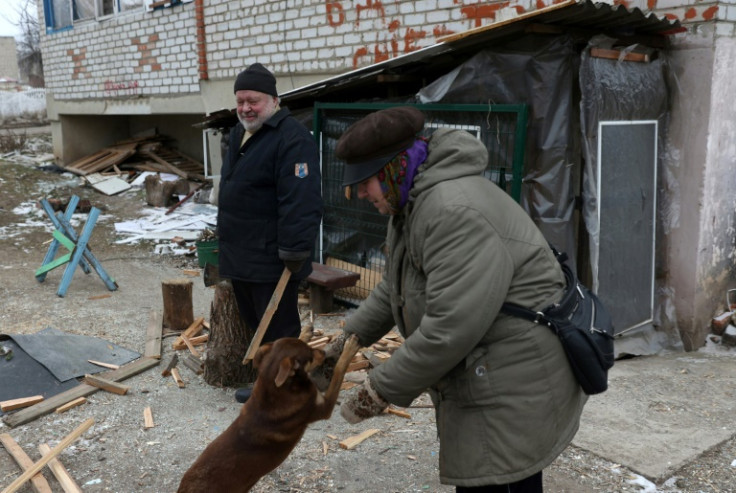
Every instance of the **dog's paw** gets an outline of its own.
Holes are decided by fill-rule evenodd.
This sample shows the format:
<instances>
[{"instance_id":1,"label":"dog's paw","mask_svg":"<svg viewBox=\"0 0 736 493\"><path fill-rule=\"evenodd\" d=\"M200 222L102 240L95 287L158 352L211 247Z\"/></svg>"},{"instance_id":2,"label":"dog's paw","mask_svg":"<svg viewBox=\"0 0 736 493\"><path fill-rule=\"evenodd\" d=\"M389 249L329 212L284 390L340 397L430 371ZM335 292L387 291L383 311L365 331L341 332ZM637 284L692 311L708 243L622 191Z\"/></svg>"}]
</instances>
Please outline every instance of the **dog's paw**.
<instances>
[{"instance_id":1,"label":"dog's paw","mask_svg":"<svg viewBox=\"0 0 736 493\"><path fill-rule=\"evenodd\" d=\"M343 353L348 353L354 356L358 352L361 347L359 338L355 335L351 335L344 344L343 349Z\"/></svg>"}]
</instances>

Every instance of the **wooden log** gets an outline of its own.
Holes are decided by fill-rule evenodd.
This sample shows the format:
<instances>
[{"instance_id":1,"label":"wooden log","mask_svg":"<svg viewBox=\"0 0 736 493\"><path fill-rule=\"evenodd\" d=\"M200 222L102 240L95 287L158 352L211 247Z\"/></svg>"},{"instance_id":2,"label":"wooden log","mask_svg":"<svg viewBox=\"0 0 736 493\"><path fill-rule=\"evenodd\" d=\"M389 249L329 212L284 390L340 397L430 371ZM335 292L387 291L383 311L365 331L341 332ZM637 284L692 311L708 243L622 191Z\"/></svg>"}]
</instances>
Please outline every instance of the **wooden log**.
<instances>
[{"instance_id":1,"label":"wooden log","mask_svg":"<svg viewBox=\"0 0 736 493\"><path fill-rule=\"evenodd\" d=\"M175 192L178 186L176 181L161 181L159 174L146 176L144 184L146 193L146 201L148 205L155 207L167 207L177 202L178 198L176 197Z\"/></svg>"},{"instance_id":2,"label":"wooden log","mask_svg":"<svg viewBox=\"0 0 736 493\"><path fill-rule=\"evenodd\" d=\"M84 383L101 389L106 391L120 395L125 395L131 387L123 385L113 381L100 377L94 375L86 374L84 378Z\"/></svg>"},{"instance_id":3,"label":"wooden log","mask_svg":"<svg viewBox=\"0 0 736 493\"><path fill-rule=\"evenodd\" d=\"M219 387L228 386L241 386L255 381L256 374L251 365L242 365L242 355L245 354L255 333L255 328L247 327L240 317L232 286L228 281L222 281L216 285L210 313L210 336L204 366L203 378L208 384Z\"/></svg>"},{"instance_id":4,"label":"wooden log","mask_svg":"<svg viewBox=\"0 0 736 493\"><path fill-rule=\"evenodd\" d=\"M199 352L195 349L193 344L190 341L188 337L182 336L181 337L182 339L186 345L192 355L199 358L200 356Z\"/></svg>"},{"instance_id":5,"label":"wooden log","mask_svg":"<svg viewBox=\"0 0 736 493\"><path fill-rule=\"evenodd\" d=\"M8 452L23 470L27 470L33 466L34 462L8 433L0 434L0 441ZM53 493L48 482L41 472L38 473L31 477L31 483L35 491L42 493Z\"/></svg>"},{"instance_id":6,"label":"wooden log","mask_svg":"<svg viewBox=\"0 0 736 493\"><path fill-rule=\"evenodd\" d=\"M78 406L83 404L87 402L87 399L84 397L80 397L73 400L63 405L56 408L55 412L60 414L70 409Z\"/></svg>"},{"instance_id":7,"label":"wooden log","mask_svg":"<svg viewBox=\"0 0 736 493\"><path fill-rule=\"evenodd\" d=\"M43 401L44 397L41 395L19 398L0 402L0 409L4 412L31 406L39 402Z\"/></svg>"},{"instance_id":8,"label":"wooden log","mask_svg":"<svg viewBox=\"0 0 736 493\"><path fill-rule=\"evenodd\" d=\"M353 449L363 441L377 433L381 431L378 429L369 429L359 434L351 437L339 442L339 446L344 449L349 450Z\"/></svg>"},{"instance_id":9,"label":"wooden log","mask_svg":"<svg viewBox=\"0 0 736 493\"><path fill-rule=\"evenodd\" d=\"M183 330L189 327L194 320L193 311L193 301L192 296L193 282L190 280L181 278L177 279L164 280L162 283L163 305L163 325L173 330Z\"/></svg>"},{"instance_id":10,"label":"wooden log","mask_svg":"<svg viewBox=\"0 0 736 493\"><path fill-rule=\"evenodd\" d=\"M75 440L91 427L94 423L94 418L88 418L85 422L68 435L55 447L48 454L44 456L1 492L4 493L15 493L27 481L37 473L48 463L57 456Z\"/></svg>"},{"instance_id":11,"label":"wooden log","mask_svg":"<svg viewBox=\"0 0 736 493\"><path fill-rule=\"evenodd\" d=\"M65 493L83 493L82 490L63 465L58 459L54 458L49 461L48 466L62 487ZM51 449L49 445L45 443L41 443L38 447L40 453L44 456L50 453Z\"/></svg>"}]
</instances>

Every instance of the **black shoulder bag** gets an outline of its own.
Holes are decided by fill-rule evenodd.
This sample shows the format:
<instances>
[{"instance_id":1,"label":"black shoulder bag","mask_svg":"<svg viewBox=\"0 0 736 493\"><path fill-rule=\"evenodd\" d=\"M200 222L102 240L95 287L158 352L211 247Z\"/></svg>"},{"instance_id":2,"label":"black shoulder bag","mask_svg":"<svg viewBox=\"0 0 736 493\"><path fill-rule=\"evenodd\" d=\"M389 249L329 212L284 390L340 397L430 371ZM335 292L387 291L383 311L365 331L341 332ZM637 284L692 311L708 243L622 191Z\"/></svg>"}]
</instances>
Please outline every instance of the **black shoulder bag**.
<instances>
[{"instance_id":1,"label":"black shoulder bag","mask_svg":"<svg viewBox=\"0 0 736 493\"><path fill-rule=\"evenodd\" d=\"M551 247L560 264L566 279L566 290L560 302L537 312L512 303L503 303L501 311L507 314L523 318L548 327L559 337L575 376L585 393L589 395L597 394L606 390L608 385L607 373L614 363L614 330L610 315L597 296L578 281L569 266L565 262L568 256Z\"/></svg>"}]
</instances>

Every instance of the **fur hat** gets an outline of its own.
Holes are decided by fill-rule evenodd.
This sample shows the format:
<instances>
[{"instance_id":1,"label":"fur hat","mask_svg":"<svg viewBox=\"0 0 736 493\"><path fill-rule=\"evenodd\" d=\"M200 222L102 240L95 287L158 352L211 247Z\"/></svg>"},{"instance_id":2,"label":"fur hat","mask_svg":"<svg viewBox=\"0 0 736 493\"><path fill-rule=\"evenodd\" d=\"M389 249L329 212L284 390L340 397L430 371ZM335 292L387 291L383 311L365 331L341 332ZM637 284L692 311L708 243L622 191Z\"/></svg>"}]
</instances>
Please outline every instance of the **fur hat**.
<instances>
[{"instance_id":1,"label":"fur hat","mask_svg":"<svg viewBox=\"0 0 736 493\"><path fill-rule=\"evenodd\" d=\"M278 96L276 89L276 80L273 74L260 63L254 63L238 74L234 84L234 93L240 90L251 90L261 92L276 97Z\"/></svg>"},{"instance_id":2,"label":"fur hat","mask_svg":"<svg viewBox=\"0 0 736 493\"><path fill-rule=\"evenodd\" d=\"M336 156L346 162L343 177L343 186L350 186L369 178L380 171L386 164L398 154L411 146L414 142L418 132L422 131L424 124L424 114L412 106L389 108L372 113L353 124L345 131L338 141L336 149Z\"/></svg>"}]
</instances>

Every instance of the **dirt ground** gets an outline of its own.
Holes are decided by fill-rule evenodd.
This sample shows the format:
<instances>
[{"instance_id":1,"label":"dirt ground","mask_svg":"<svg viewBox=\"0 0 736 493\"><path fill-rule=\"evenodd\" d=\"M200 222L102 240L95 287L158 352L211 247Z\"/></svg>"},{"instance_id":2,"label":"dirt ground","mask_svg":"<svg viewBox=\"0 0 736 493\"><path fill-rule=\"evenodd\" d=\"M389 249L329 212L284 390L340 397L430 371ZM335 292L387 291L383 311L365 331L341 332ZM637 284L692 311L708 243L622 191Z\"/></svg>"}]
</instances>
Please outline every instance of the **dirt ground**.
<instances>
[{"instance_id":1,"label":"dirt ground","mask_svg":"<svg viewBox=\"0 0 736 493\"><path fill-rule=\"evenodd\" d=\"M154 255L154 243L115 244L114 221L136 219L146 207L144 191L135 190L108 197L84 185L79 177L41 169L33 160L0 155L0 334L28 334L50 327L70 333L100 337L142 354L150 310L162 310L161 281L190 276L194 285L194 315L208 319L213 290L204 286L201 276L191 276L184 271L199 270L195 256ZM100 391L88 397L88 403L61 414L53 413L12 429L0 422L0 433L8 433L34 461L39 459L38 444L56 445L87 418L94 418L95 424L59 457L84 492L174 492L182 475L203 449L231 423L241 407L233 400L233 389L212 387L184 366L180 371L188 386L179 389L171 378L161 377L161 371L173 354L170 338L165 338L162 364L124 381L131 389L125 396ZM287 460L253 489L257 492L454 492L454 488L438 484L438 443L432 410L425 395L407 409L412 419L386 415L350 426L336 412L331 419L313 424ZM734 491L733 469L722 465L736 456L736 441L731 440L712 450L656 486L629 470L572 445L544 472L546 492ZM89 246L120 288L110 293L96 274L85 275L78 269L65 297L56 296L62 269L52 270L43 284L36 281L33 272L40 266L52 234L49 222L35 204L43 197L66 199L74 193L103 211ZM0 446L0 488L8 485L22 472L8 453ZM315 326L329 334L335 331L352 309L337 306L340 314L316 318ZM373 427L381 431L352 450L342 450L337 443ZM47 134L30 138L23 154L34 157L50 151ZM143 427L143 408L152 408L155 427L147 430ZM47 469L45 473L53 491L63 490ZM19 491L33 491L28 484Z\"/></svg>"}]
</instances>

